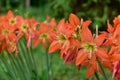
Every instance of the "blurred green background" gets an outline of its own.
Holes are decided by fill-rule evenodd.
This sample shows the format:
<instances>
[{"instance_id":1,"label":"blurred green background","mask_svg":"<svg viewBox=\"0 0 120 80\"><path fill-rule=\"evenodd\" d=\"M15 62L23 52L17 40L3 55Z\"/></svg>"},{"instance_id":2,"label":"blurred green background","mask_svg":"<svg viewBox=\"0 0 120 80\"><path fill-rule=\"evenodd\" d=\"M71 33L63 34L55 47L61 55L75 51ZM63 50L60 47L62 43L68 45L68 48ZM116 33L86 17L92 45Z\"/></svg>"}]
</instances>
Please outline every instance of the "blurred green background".
<instances>
[{"instance_id":1,"label":"blurred green background","mask_svg":"<svg viewBox=\"0 0 120 80\"><path fill-rule=\"evenodd\" d=\"M104 0L106 1L98 0L0 0L0 14L5 13L10 9L17 13L24 15L25 14L29 14L29 16L33 16L36 17L37 20L41 21L45 20L47 14L48 15L52 17L55 17L57 20L58 21L62 18L68 19L68 17L70 13L74 13L85 20L89 19L93 21L92 26L90 27L93 32L94 30L96 25L98 25L100 30L106 30L106 21L109 19L111 23L114 18L115 17L120 13L119 8L120 10L120 0Z\"/></svg>"},{"instance_id":2,"label":"blurred green background","mask_svg":"<svg viewBox=\"0 0 120 80\"><path fill-rule=\"evenodd\" d=\"M113 24L112 20L120 14L120 0L82 0L0 0L0 15L5 14L6 14L8 10L10 10L14 11L15 14L19 14L24 16L30 17L34 16L37 21L41 22L45 20L47 15L48 15L51 17L55 17L55 18L57 21L57 23L60 19L65 18L67 21L70 13L75 13L79 18L83 18L85 20L91 19L93 22L90 27L90 28L94 34L96 25L98 25L100 31L101 30L106 30L107 28L107 20L110 20L110 23ZM51 54L52 58L51 57L53 72L54 80L85 80L85 70L83 66L79 72L77 69L75 66L76 65L68 65L63 63L63 60L61 60L58 53L54 53L56 54ZM36 55L36 59L38 70L40 74L41 78L41 80L45 80L46 74L46 63L45 52L41 45L39 47L34 49L35 55ZM5 79L1 77L5 77L1 72L0 75L1 80L3 80ZM95 80L94 75L91 79L91 80ZM108 76L110 75L108 72ZM7 80L6 78L5 80Z\"/></svg>"}]
</instances>

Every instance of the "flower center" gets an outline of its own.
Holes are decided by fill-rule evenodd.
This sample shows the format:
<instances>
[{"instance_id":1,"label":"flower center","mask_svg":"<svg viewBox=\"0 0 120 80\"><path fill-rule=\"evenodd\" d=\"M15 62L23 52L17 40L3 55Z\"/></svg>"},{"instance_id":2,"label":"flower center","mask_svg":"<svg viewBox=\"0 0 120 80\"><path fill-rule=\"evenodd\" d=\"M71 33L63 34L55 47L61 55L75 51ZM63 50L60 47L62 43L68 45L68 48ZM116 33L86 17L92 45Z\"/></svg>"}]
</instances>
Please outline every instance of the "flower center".
<instances>
[{"instance_id":1,"label":"flower center","mask_svg":"<svg viewBox=\"0 0 120 80\"><path fill-rule=\"evenodd\" d=\"M88 52L92 53L97 50L97 48L96 44L87 42L84 44L83 43L83 47L86 52Z\"/></svg>"},{"instance_id":2,"label":"flower center","mask_svg":"<svg viewBox=\"0 0 120 80\"><path fill-rule=\"evenodd\" d=\"M10 43L11 47L12 47L16 46L15 42L11 41Z\"/></svg>"},{"instance_id":3,"label":"flower center","mask_svg":"<svg viewBox=\"0 0 120 80\"><path fill-rule=\"evenodd\" d=\"M17 22L16 21L15 18L13 18L9 20L9 23L13 25Z\"/></svg>"},{"instance_id":4,"label":"flower center","mask_svg":"<svg viewBox=\"0 0 120 80\"><path fill-rule=\"evenodd\" d=\"M64 34L60 33L57 37L60 42L64 42L68 39L67 38Z\"/></svg>"},{"instance_id":5,"label":"flower center","mask_svg":"<svg viewBox=\"0 0 120 80\"><path fill-rule=\"evenodd\" d=\"M38 37L41 39L47 39L49 37L48 33L43 33Z\"/></svg>"},{"instance_id":6,"label":"flower center","mask_svg":"<svg viewBox=\"0 0 120 80\"><path fill-rule=\"evenodd\" d=\"M57 30L54 26L52 29L53 32L56 32Z\"/></svg>"},{"instance_id":7,"label":"flower center","mask_svg":"<svg viewBox=\"0 0 120 80\"><path fill-rule=\"evenodd\" d=\"M2 32L3 35L9 34L11 32L7 29L4 29Z\"/></svg>"},{"instance_id":8,"label":"flower center","mask_svg":"<svg viewBox=\"0 0 120 80\"><path fill-rule=\"evenodd\" d=\"M23 24L21 28L22 28L23 31L26 31L28 29L28 25L24 24Z\"/></svg>"}]
</instances>

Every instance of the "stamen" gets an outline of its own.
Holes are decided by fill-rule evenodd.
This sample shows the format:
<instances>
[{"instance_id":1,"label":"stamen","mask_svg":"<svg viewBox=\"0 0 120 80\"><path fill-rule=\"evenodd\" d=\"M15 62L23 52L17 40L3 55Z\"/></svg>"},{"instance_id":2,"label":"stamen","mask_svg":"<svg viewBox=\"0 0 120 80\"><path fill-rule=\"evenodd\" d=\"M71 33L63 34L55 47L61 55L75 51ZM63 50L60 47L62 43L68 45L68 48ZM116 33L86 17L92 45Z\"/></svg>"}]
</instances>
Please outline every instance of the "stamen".
<instances>
[{"instance_id":1,"label":"stamen","mask_svg":"<svg viewBox=\"0 0 120 80\"><path fill-rule=\"evenodd\" d=\"M49 37L48 33L42 33L39 37L39 39L45 39L49 38Z\"/></svg>"},{"instance_id":2,"label":"stamen","mask_svg":"<svg viewBox=\"0 0 120 80\"><path fill-rule=\"evenodd\" d=\"M57 37L60 42L65 42L67 39L66 35L65 35L62 33L60 33Z\"/></svg>"}]
</instances>

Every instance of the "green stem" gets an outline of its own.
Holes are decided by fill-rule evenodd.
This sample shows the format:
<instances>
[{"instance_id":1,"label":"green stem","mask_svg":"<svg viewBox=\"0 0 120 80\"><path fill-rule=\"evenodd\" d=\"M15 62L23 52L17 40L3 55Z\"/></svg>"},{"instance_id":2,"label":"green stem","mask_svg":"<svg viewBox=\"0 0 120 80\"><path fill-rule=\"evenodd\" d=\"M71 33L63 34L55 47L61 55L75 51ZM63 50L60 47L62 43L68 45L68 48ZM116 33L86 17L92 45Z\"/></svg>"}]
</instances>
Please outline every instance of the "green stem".
<instances>
[{"instance_id":1,"label":"green stem","mask_svg":"<svg viewBox=\"0 0 120 80\"><path fill-rule=\"evenodd\" d=\"M27 77L26 73L27 75L26 70L23 63L22 63L20 58L18 57L17 56L16 61L18 63L16 63L19 67L19 68L21 71L23 75L24 80L28 80Z\"/></svg>"},{"instance_id":2,"label":"green stem","mask_svg":"<svg viewBox=\"0 0 120 80\"><path fill-rule=\"evenodd\" d=\"M32 44L29 49L26 45L27 45L25 38L23 36L22 41L24 42L24 46L26 50L25 50L27 53L28 59L29 57L29 61L31 65L32 70L31 68L32 72L34 72L35 75L35 79L39 80L38 71L37 73L37 68L34 57L32 48ZM33 69L34 69L34 70L33 71ZM34 77L33 76L33 78L34 78Z\"/></svg>"},{"instance_id":3,"label":"green stem","mask_svg":"<svg viewBox=\"0 0 120 80\"><path fill-rule=\"evenodd\" d=\"M10 64L13 70L13 71L17 78L17 71L15 67L15 64L13 62L11 57L9 56L13 54L9 54L7 51L9 62L10 60Z\"/></svg>"},{"instance_id":4,"label":"green stem","mask_svg":"<svg viewBox=\"0 0 120 80\"><path fill-rule=\"evenodd\" d=\"M29 66L28 68L27 63L25 59L25 55L24 57L23 54L29 54L27 53L22 52L25 50L22 49L21 42L19 42L19 58L22 65L22 67L25 73L26 77L27 80L30 80L31 77L29 76L31 76L29 70Z\"/></svg>"},{"instance_id":5,"label":"green stem","mask_svg":"<svg viewBox=\"0 0 120 80\"><path fill-rule=\"evenodd\" d=\"M28 53L26 48L24 48L26 47L22 45L22 41L20 41L20 46L22 54L21 56L24 58L27 69L28 70L29 78L32 76L32 70L31 65L34 65L32 64L31 63L31 62L28 55L30 53Z\"/></svg>"},{"instance_id":6,"label":"green stem","mask_svg":"<svg viewBox=\"0 0 120 80\"><path fill-rule=\"evenodd\" d=\"M35 60L33 53L33 49L32 51L33 47L32 49L32 43L30 47L31 56L33 60L34 65L37 78L37 80L39 80L38 71L37 73L37 68Z\"/></svg>"},{"instance_id":7,"label":"green stem","mask_svg":"<svg viewBox=\"0 0 120 80\"><path fill-rule=\"evenodd\" d=\"M44 62L42 61L40 61L41 71L42 69L42 75L44 75ZM40 55L40 59L43 60L45 58L41 57L43 56L43 52L42 55Z\"/></svg>"},{"instance_id":8,"label":"green stem","mask_svg":"<svg viewBox=\"0 0 120 80\"><path fill-rule=\"evenodd\" d=\"M100 80L98 75L96 71L95 74L96 80Z\"/></svg>"},{"instance_id":9,"label":"green stem","mask_svg":"<svg viewBox=\"0 0 120 80\"><path fill-rule=\"evenodd\" d=\"M18 76L20 79L20 80L24 80L25 79L20 67L17 60L16 61L16 57L14 57L14 56L10 54L11 55L9 55L16 69Z\"/></svg>"},{"instance_id":10,"label":"green stem","mask_svg":"<svg viewBox=\"0 0 120 80\"><path fill-rule=\"evenodd\" d=\"M4 75L8 75L9 74L6 70L2 61L0 59L0 65L1 69L3 72L4 73L6 74ZM10 80L11 77L9 76L5 76L7 77L5 78Z\"/></svg>"},{"instance_id":11,"label":"green stem","mask_svg":"<svg viewBox=\"0 0 120 80\"><path fill-rule=\"evenodd\" d=\"M47 51L46 49L45 56L46 54L46 59L47 69L48 73L47 71L47 80L49 80L50 76L49 73L50 69L49 62L49 56Z\"/></svg>"},{"instance_id":12,"label":"green stem","mask_svg":"<svg viewBox=\"0 0 120 80\"><path fill-rule=\"evenodd\" d=\"M8 73L11 77L13 80L16 80L16 77L13 72L11 67L8 63L8 62L4 60L2 56L0 54L0 58L8 72ZM3 54L4 54L4 53L3 52Z\"/></svg>"},{"instance_id":13,"label":"green stem","mask_svg":"<svg viewBox=\"0 0 120 80\"><path fill-rule=\"evenodd\" d=\"M53 55L51 53L50 58L50 64L51 76L51 80L53 80L54 77L53 74L52 62L52 59Z\"/></svg>"},{"instance_id":14,"label":"green stem","mask_svg":"<svg viewBox=\"0 0 120 80\"><path fill-rule=\"evenodd\" d=\"M102 66L101 62L98 60L99 65L102 71L104 78L104 80L108 80L105 72L103 67Z\"/></svg>"}]
</instances>

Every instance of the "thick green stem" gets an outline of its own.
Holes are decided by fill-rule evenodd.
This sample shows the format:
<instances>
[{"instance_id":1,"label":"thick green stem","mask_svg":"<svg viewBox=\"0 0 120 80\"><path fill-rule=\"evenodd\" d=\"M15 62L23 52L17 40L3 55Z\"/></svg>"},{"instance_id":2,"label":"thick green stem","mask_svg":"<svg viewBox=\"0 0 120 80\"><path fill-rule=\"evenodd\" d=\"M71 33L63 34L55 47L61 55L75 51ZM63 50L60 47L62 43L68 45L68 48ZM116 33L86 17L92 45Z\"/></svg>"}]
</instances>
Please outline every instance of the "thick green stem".
<instances>
[{"instance_id":1,"label":"thick green stem","mask_svg":"<svg viewBox=\"0 0 120 80\"><path fill-rule=\"evenodd\" d=\"M16 80L16 77L12 70L11 66L9 65L7 61L6 62L4 58L3 60L3 58L0 54L0 59L4 65L12 79L15 80ZM3 54L4 54L4 53L3 52Z\"/></svg>"},{"instance_id":2,"label":"thick green stem","mask_svg":"<svg viewBox=\"0 0 120 80\"><path fill-rule=\"evenodd\" d=\"M49 80L50 76L49 73L50 69L49 62L49 58L47 50L46 49L45 56L46 54L46 59L47 69L48 73L47 71L47 80Z\"/></svg>"},{"instance_id":3,"label":"thick green stem","mask_svg":"<svg viewBox=\"0 0 120 80\"><path fill-rule=\"evenodd\" d=\"M24 75L21 70L20 66L19 66L17 61L16 58L17 57L15 57L11 54L9 55L16 69L18 76L20 79L20 80L24 80L24 78L25 80Z\"/></svg>"},{"instance_id":4,"label":"thick green stem","mask_svg":"<svg viewBox=\"0 0 120 80\"><path fill-rule=\"evenodd\" d=\"M16 76L18 80L18 78L17 71L15 67L15 65L12 60L12 58L10 58L10 54L11 56L12 54L7 53L9 58L8 58L10 62L10 64L13 70L12 70Z\"/></svg>"},{"instance_id":5,"label":"thick green stem","mask_svg":"<svg viewBox=\"0 0 120 80\"><path fill-rule=\"evenodd\" d=\"M32 59L34 64L34 68L36 73L37 80L39 80L39 78L37 68L34 56L33 53L34 55L32 48L33 50L32 45L31 43L30 50Z\"/></svg>"},{"instance_id":6,"label":"thick green stem","mask_svg":"<svg viewBox=\"0 0 120 80\"><path fill-rule=\"evenodd\" d=\"M99 65L102 71L104 78L104 80L108 80L107 76L106 75L103 67L102 66L101 62L98 60Z\"/></svg>"},{"instance_id":7,"label":"thick green stem","mask_svg":"<svg viewBox=\"0 0 120 80\"><path fill-rule=\"evenodd\" d=\"M19 41L19 57L17 58L19 58L22 65L21 67L22 67L24 71L22 71L26 73L25 76L26 74L26 79L29 80L30 80L31 77L29 76L31 76L29 70L29 66L28 68L27 63L23 55L23 54L27 54L29 53L24 53L21 45Z\"/></svg>"},{"instance_id":8,"label":"thick green stem","mask_svg":"<svg viewBox=\"0 0 120 80\"><path fill-rule=\"evenodd\" d=\"M32 54L34 54L32 49L32 45L31 43L30 47L25 46L27 45L27 43L24 37L22 39L21 45L24 47L23 51L28 54L25 55L29 61L27 62L31 65L30 66L32 73L33 73L34 73L35 77L31 77L37 80L39 80L38 72L37 71L37 67L35 62L34 55ZM22 45L22 41L24 44ZM33 74L32 74L32 75L33 75Z\"/></svg>"},{"instance_id":9,"label":"thick green stem","mask_svg":"<svg viewBox=\"0 0 120 80\"><path fill-rule=\"evenodd\" d=\"M25 63L27 66L29 77L30 79L32 75L32 70L31 65L34 65L32 64L31 64L31 60L30 60L28 55L29 53L27 51L26 46L25 48L22 44L22 41L20 41L20 45L22 53L21 57L22 55L23 59L24 57Z\"/></svg>"},{"instance_id":10,"label":"thick green stem","mask_svg":"<svg viewBox=\"0 0 120 80\"><path fill-rule=\"evenodd\" d=\"M95 74L96 80L100 80L98 75L96 71Z\"/></svg>"},{"instance_id":11,"label":"thick green stem","mask_svg":"<svg viewBox=\"0 0 120 80\"><path fill-rule=\"evenodd\" d=\"M50 64L51 76L51 80L53 80L54 77L53 74L52 62L52 59L53 55L51 53L50 58Z\"/></svg>"}]
</instances>

